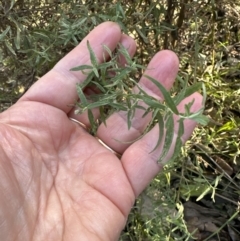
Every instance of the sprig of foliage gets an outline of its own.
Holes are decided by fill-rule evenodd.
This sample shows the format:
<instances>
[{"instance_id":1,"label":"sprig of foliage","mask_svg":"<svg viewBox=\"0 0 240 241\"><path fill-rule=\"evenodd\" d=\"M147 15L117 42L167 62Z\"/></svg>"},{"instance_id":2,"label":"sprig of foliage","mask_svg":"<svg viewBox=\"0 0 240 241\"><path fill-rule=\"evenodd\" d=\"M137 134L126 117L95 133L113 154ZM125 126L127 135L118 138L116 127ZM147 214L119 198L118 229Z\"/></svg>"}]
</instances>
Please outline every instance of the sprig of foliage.
<instances>
[{"instance_id":1,"label":"sprig of foliage","mask_svg":"<svg viewBox=\"0 0 240 241\"><path fill-rule=\"evenodd\" d=\"M159 138L153 151L158 148L160 144L164 141L163 150L161 155L158 161L161 162L166 156L173 143L175 134L177 135L173 159L179 154L182 144L181 138L184 132L184 127L183 123L184 119L193 119L197 122L203 124L207 124L207 118L202 114L203 108L196 113L192 113L190 110L194 100L185 105L185 113L179 113L177 106L183 99L202 88L205 96L205 90L202 83L197 83L189 87L185 82L181 91L173 98L161 83L150 76L145 75L161 92L164 98L164 102L159 101L153 97L148 95L141 87L135 79L136 74L145 69L142 65L137 64L136 59L131 59L127 50L121 44L113 55L107 46L103 47L112 59L108 61L100 64L89 42L87 42L87 47L90 55L91 65L83 65L72 68L71 71L80 71L87 75L86 80L82 83L77 85L77 90L80 100L77 104L77 109L76 113L80 114L87 111L92 129L92 133L95 134L99 121L106 124L106 118L112 113L118 111L125 111L127 116L128 128L131 128L133 116L137 109L144 110L143 117L151 112L153 116L152 120L145 130L141 138L151 129L154 124L158 124L160 132ZM93 87L98 89L99 93L93 94L89 96L84 96L84 88ZM92 112L94 108L100 108L100 116L98 121L94 120ZM178 133L174 133L174 118L178 117ZM120 57L124 57L126 64L122 67L118 61ZM131 92L133 84L138 87L138 93ZM147 107L144 107L138 103L145 103Z\"/></svg>"}]
</instances>

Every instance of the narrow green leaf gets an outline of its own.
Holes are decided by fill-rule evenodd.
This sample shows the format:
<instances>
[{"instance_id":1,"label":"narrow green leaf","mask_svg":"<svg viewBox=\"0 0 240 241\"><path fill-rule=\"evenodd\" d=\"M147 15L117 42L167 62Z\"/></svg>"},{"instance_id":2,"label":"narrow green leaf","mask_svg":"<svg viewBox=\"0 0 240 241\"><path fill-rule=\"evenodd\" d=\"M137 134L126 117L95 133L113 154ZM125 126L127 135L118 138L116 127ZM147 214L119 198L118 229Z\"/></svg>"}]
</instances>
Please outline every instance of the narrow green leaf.
<instances>
[{"instance_id":1,"label":"narrow green leaf","mask_svg":"<svg viewBox=\"0 0 240 241\"><path fill-rule=\"evenodd\" d=\"M112 59L113 55L112 57L112 52L108 46L104 45L103 44L103 49L107 52L110 58ZM104 56L105 62L106 60L105 57L106 58L104 54ZM109 63L111 64L110 61Z\"/></svg>"},{"instance_id":2,"label":"narrow green leaf","mask_svg":"<svg viewBox=\"0 0 240 241\"><path fill-rule=\"evenodd\" d=\"M80 84L81 88L84 89L88 84L89 86L89 84L92 80L94 76L94 73L92 72L90 73L89 73L83 83Z\"/></svg>"},{"instance_id":3,"label":"narrow green leaf","mask_svg":"<svg viewBox=\"0 0 240 241\"><path fill-rule=\"evenodd\" d=\"M184 116L184 118L194 119L195 118L203 113L203 109L202 107L199 111L195 112L190 112L190 110L187 110L187 107L186 109L187 111ZM186 104L185 107L187 106ZM182 117L181 114L180 116Z\"/></svg>"},{"instance_id":4,"label":"narrow green leaf","mask_svg":"<svg viewBox=\"0 0 240 241\"><path fill-rule=\"evenodd\" d=\"M188 87L187 88L185 92L185 96L183 97L187 97L194 93L198 91L202 88L203 83L199 82L196 83Z\"/></svg>"},{"instance_id":5,"label":"narrow green leaf","mask_svg":"<svg viewBox=\"0 0 240 241\"><path fill-rule=\"evenodd\" d=\"M17 55L16 54L14 50L10 44L6 41L4 43L9 50L13 55Z\"/></svg>"},{"instance_id":6,"label":"narrow green leaf","mask_svg":"<svg viewBox=\"0 0 240 241\"><path fill-rule=\"evenodd\" d=\"M90 109L99 108L97 107L108 105L109 101L108 99L102 99L104 100L99 100L95 102L91 103L89 103L86 105L86 109Z\"/></svg>"},{"instance_id":7,"label":"narrow green leaf","mask_svg":"<svg viewBox=\"0 0 240 241\"><path fill-rule=\"evenodd\" d=\"M81 28L84 23L85 23L88 18L87 17L83 17L85 18L80 19L76 22L77 23L73 25L73 28Z\"/></svg>"},{"instance_id":8,"label":"narrow green leaf","mask_svg":"<svg viewBox=\"0 0 240 241\"><path fill-rule=\"evenodd\" d=\"M179 123L179 127L177 136L174 150L173 155L170 159L169 161L174 161L175 159L176 158L177 158L180 152L183 145L182 140L181 138L184 133L184 125L183 123L184 119L181 119L177 122Z\"/></svg>"},{"instance_id":9,"label":"narrow green leaf","mask_svg":"<svg viewBox=\"0 0 240 241\"><path fill-rule=\"evenodd\" d=\"M125 99L127 99L125 101L128 108L130 111L132 108L132 102L130 98L129 99L127 95Z\"/></svg>"},{"instance_id":10,"label":"narrow green leaf","mask_svg":"<svg viewBox=\"0 0 240 241\"><path fill-rule=\"evenodd\" d=\"M152 112L152 108L148 107L150 108L144 109L145 111L143 115L142 114L142 118L143 118L151 112Z\"/></svg>"},{"instance_id":11,"label":"narrow green leaf","mask_svg":"<svg viewBox=\"0 0 240 241\"><path fill-rule=\"evenodd\" d=\"M185 111L184 116L187 116L188 117L192 115L197 115L197 113L195 112L192 113L191 110L191 108L195 101L195 99L192 99L191 101L184 105Z\"/></svg>"},{"instance_id":12,"label":"narrow green leaf","mask_svg":"<svg viewBox=\"0 0 240 241\"><path fill-rule=\"evenodd\" d=\"M148 39L140 29L141 28L136 27L136 30L137 32L146 44L150 43L149 42L149 40Z\"/></svg>"},{"instance_id":13,"label":"narrow green leaf","mask_svg":"<svg viewBox=\"0 0 240 241\"><path fill-rule=\"evenodd\" d=\"M178 132L177 136L181 138L184 133L184 122L183 124L184 120L184 118L183 120L182 118L178 120L179 128L178 127Z\"/></svg>"},{"instance_id":14,"label":"narrow green leaf","mask_svg":"<svg viewBox=\"0 0 240 241\"><path fill-rule=\"evenodd\" d=\"M204 84L205 83L202 83L202 87L203 97L202 106L205 106L205 104L207 96L206 88Z\"/></svg>"},{"instance_id":15,"label":"narrow green leaf","mask_svg":"<svg viewBox=\"0 0 240 241\"><path fill-rule=\"evenodd\" d=\"M88 116L88 118L90 122L91 129L91 133L94 134L97 132L97 127L98 127L94 118L94 116L91 109L89 109L87 110Z\"/></svg>"},{"instance_id":16,"label":"narrow green leaf","mask_svg":"<svg viewBox=\"0 0 240 241\"><path fill-rule=\"evenodd\" d=\"M89 51L90 55L90 59L93 66L95 69L98 65L98 61L94 52L90 45L89 41L87 41L87 47Z\"/></svg>"},{"instance_id":17,"label":"narrow green leaf","mask_svg":"<svg viewBox=\"0 0 240 241\"><path fill-rule=\"evenodd\" d=\"M100 106L99 108L100 116L100 120L103 124L104 122L105 127L106 126L106 122L107 116L105 113L105 110L103 106Z\"/></svg>"},{"instance_id":18,"label":"narrow green leaf","mask_svg":"<svg viewBox=\"0 0 240 241\"><path fill-rule=\"evenodd\" d=\"M169 107L174 114L178 115L179 113L175 104L169 93L160 82L159 82L153 78L147 75L143 75L150 80L158 87L162 94L168 107Z\"/></svg>"},{"instance_id":19,"label":"narrow green leaf","mask_svg":"<svg viewBox=\"0 0 240 241\"><path fill-rule=\"evenodd\" d=\"M80 99L82 105L87 106L88 102L86 98L84 92L83 94L83 90L82 85L78 84L77 85L77 92Z\"/></svg>"},{"instance_id":20,"label":"narrow green leaf","mask_svg":"<svg viewBox=\"0 0 240 241\"><path fill-rule=\"evenodd\" d=\"M105 85L105 88L110 88L115 86L118 85L119 82L122 82L123 79L126 78L126 77L129 73L130 72L126 69L125 69L110 80L112 81L111 82L113 83Z\"/></svg>"},{"instance_id":21,"label":"narrow green leaf","mask_svg":"<svg viewBox=\"0 0 240 241\"><path fill-rule=\"evenodd\" d=\"M0 41L4 39L5 35L6 36L10 29L10 26L8 26L0 35Z\"/></svg>"},{"instance_id":22,"label":"narrow green leaf","mask_svg":"<svg viewBox=\"0 0 240 241\"><path fill-rule=\"evenodd\" d=\"M196 200L196 201L200 201L204 196L208 194L211 189L211 187L207 186L206 187L206 188L203 192Z\"/></svg>"},{"instance_id":23,"label":"narrow green leaf","mask_svg":"<svg viewBox=\"0 0 240 241\"><path fill-rule=\"evenodd\" d=\"M131 128L132 118L133 117L132 112L131 110L128 110L127 114L127 118L128 130Z\"/></svg>"},{"instance_id":24,"label":"narrow green leaf","mask_svg":"<svg viewBox=\"0 0 240 241\"><path fill-rule=\"evenodd\" d=\"M123 9L121 5L122 4L118 2L116 6L117 13L118 12L120 12L123 18L125 18L125 14Z\"/></svg>"},{"instance_id":25,"label":"narrow green leaf","mask_svg":"<svg viewBox=\"0 0 240 241\"><path fill-rule=\"evenodd\" d=\"M105 86L100 85L102 84L96 81L91 81L91 84L95 85L99 91L100 90L103 94L104 93L108 90L107 89L103 87ZM94 96L93 94L92 96Z\"/></svg>"},{"instance_id":26,"label":"narrow green leaf","mask_svg":"<svg viewBox=\"0 0 240 241\"><path fill-rule=\"evenodd\" d=\"M98 69L94 67L93 68L92 70L96 77L99 78L99 76Z\"/></svg>"},{"instance_id":27,"label":"narrow green leaf","mask_svg":"<svg viewBox=\"0 0 240 241\"><path fill-rule=\"evenodd\" d=\"M183 78L182 80L180 76L177 77L180 82L183 83L183 87L181 91L177 94L177 96L173 98L174 102L176 106L184 99L187 87L187 81L184 81Z\"/></svg>"},{"instance_id":28,"label":"narrow green leaf","mask_svg":"<svg viewBox=\"0 0 240 241\"><path fill-rule=\"evenodd\" d=\"M170 159L169 161L173 161L177 158L180 153L181 149L183 145L182 141L180 137L177 137L176 140L175 146L174 150L173 155Z\"/></svg>"},{"instance_id":29,"label":"narrow green leaf","mask_svg":"<svg viewBox=\"0 0 240 241\"><path fill-rule=\"evenodd\" d=\"M166 110L166 107L159 101L155 99L150 96L144 96L142 97L142 101L144 101L149 107L163 110Z\"/></svg>"},{"instance_id":30,"label":"narrow green leaf","mask_svg":"<svg viewBox=\"0 0 240 241\"><path fill-rule=\"evenodd\" d=\"M161 144L164 134L164 121L162 116L160 112L158 111L156 116L157 122L158 120L159 132L159 136L158 141L156 145L152 151L150 153L154 152L159 146Z\"/></svg>"},{"instance_id":31,"label":"narrow green leaf","mask_svg":"<svg viewBox=\"0 0 240 241\"><path fill-rule=\"evenodd\" d=\"M39 39L40 38L46 41L49 41L49 36L42 31L40 32L36 32L36 31L32 34L37 35L35 36Z\"/></svg>"},{"instance_id":32,"label":"narrow green leaf","mask_svg":"<svg viewBox=\"0 0 240 241\"><path fill-rule=\"evenodd\" d=\"M97 25L96 17L94 16L92 16L91 19L93 24L96 25Z\"/></svg>"},{"instance_id":33,"label":"narrow green leaf","mask_svg":"<svg viewBox=\"0 0 240 241\"><path fill-rule=\"evenodd\" d=\"M209 118L208 117L201 114L198 115L191 118L189 119L191 119L202 125L206 126L209 122Z\"/></svg>"},{"instance_id":34,"label":"narrow green leaf","mask_svg":"<svg viewBox=\"0 0 240 241\"><path fill-rule=\"evenodd\" d=\"M172 145L174 134L174 121L173 114L171 113L169 113L165 122L165 137L164 144L163 148L162 153L159 159L160 162L165 158L169 151Z\"/></svg>"},{"instance_id":35,"label":"narrow green leaf","mask_svg":"<svg viewBox=\"0 0 240 241\"><path fill-rule=\"evenodd\" d=\"M102 63L98 65L98 69L106 69L112 66L114 64L110 62L105 62L103 63Z\"/></svg>"},{"instance_id":36,"label":"narrow green leaf","mask_svg":"<svg viewBox=\"0 0 240 241\"><path fill-rule=\"evenodd\" d=\"M121 111L119 110L125 111L129 110L127 108L121 104L115 103L109 103L109 106L113 107L116 111Z\"/></svg>"},{"instance_id":37,"label":"narrow green leaf","mask_svg":"<svg viewBox=\"0 0 240 241\"><path fill-rule=\"evenodd\" d=\"M6 8L4 9L5 11L6 16L7 14L13 7L16 1L15 0L11 0L11 4L10 5L6 4L7 7L8 5L8 9Z\"/></svg>"},{"instance_id":38,"label":"narrow green leaf","mask_svg":"<svg viewBox=\"0 0 240 241\"><path fill-rule=\"evenodd\" d=\"M134 118L137 108L139 109L142 109L140 108L142 107L138 108L139 107L138 102L139 101L134 99L133 101L131 98L127 98L127 101L128 99L130 104L128 108L131 109L132 113L132 118Z\"/></svg>"},{"instance_id":39,"label":"narrow green leaf","mask_svg":"<svg viewBox=\"0 0 240 241\"><path fill-rule=\"evenodd\" d=\"M140 109L146 111L146 108L140 105L137 104L133 106L137 109ZM143 116L142 117L143 119Z\"/></svg>"},{"instance_id":40,"label":"narrow green leaf","mask_svg":"<svg viewBox=\"0 0 240 241\"><path fill-rule=\"evenodd\" d=\"M110 115L115 112L122 111L127 111L127 108L125 106L121 105L120 105L117 103L111 103L107 105L108 110L108 114ZM105 107L106 109L106 106Z\"/></svg>"},{"instance_id":41,"label":"narrow green leaf","mask_svg":"<svg viewBox=\"0 0 240 241\"><path fill-rule=\"evenodd\" d=\"M82 66L78 66L70 69L70 71L77 71L92 70L93 68L93 67L89 65L80 65Z\"/></svg>"},{"instance_id":42,"label":"narrow green leaf","mask_svg":"<svg viewBox=\"0 0 240 241\"><path fill-rule=\"evenodd\" d=\"M16 49L18 49L19 51L20 47L20 39L21 41L20 34L20 30L21 29L17 28L17 35L14 42L15 42Z\"/></svg>"},{"instance_id":43,"label":"narrow green leaf","mask_svg":"<svg viewBox=\"0 0 240 241\"><path fill-rule=\"evenodd\" d=\"M127 63L131 63L132 61L132 59L128 51L123 45L119 44L119 46L120 46L118 50L123 56L127 62Z\"/></svg>"}]
</instances>

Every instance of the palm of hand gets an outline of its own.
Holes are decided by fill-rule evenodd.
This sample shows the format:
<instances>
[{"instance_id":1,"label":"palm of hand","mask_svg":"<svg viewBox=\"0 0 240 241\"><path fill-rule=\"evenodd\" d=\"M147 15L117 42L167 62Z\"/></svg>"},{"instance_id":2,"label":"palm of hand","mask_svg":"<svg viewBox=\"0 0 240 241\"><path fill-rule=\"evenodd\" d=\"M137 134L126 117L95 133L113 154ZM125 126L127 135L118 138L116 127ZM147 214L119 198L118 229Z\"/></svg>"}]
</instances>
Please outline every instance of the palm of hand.
<instances>
[{"instance_id":1,"label":"palm of hand","mask_svg":"<svg viewBox=\"0 0 240 241\"><path fill-rule=\"evenodd\" d=\"M123 227L128 213L135 197L120 161L111 153L104 148L90 135L81 128L69 120L63 112L53 107L44 104L31 102L21 102L9 109L1 119L8 118L8 125L2 124L1 129L1 141L4 148L4 156L1 160L1 177L6 179L4 188L8 190L9 198L16 197L7 203L2 203L1 206L7 217L5 225L12 227L13 232L9 233L9 240L13 240L18 235L18 240L46 240L77 240L80 236L82 240L114 240ZM110 226L109 233L99 227L98 222ZM7 215L9 208L11 208L11 215Z\"/></svg>"}]
</instances>

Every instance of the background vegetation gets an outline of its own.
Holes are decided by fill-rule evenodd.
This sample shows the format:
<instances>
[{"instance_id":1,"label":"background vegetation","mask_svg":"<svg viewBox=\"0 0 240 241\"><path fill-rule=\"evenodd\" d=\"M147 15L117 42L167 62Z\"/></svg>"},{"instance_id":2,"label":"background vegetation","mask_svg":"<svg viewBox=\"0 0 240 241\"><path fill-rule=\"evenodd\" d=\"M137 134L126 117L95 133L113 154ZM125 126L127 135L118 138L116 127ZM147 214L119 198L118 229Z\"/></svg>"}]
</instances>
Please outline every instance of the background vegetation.
<instances>
[{"instance_id":1,"label":"background vegetation","mask_svg":"<svg viewBox=\"0 0 240 241\"><path fill-rule=\"evenodd\" d=\"M54 66L57 61L81 41L91 29L103 21L110 20L118 22L124 32L129 34L136 39L138 46L136 60L141 65L145 65L159 49L171 49L177 53L181 62L179 76L183 79L188 81L189 85L199 82L205 83L208 96L205 113L210 119L209 125L205 127L199 126L177 160L167 165L162 173L158 175L148 188L139 198L134 206L125 229L121 237L121 241L176 240L224 240L235 241L240 240L240 206L239 202L240 190L240 140L239 136L240 116L240 15L240 1L236 0L138 0L106 1L92 0L1 0L0 5L0 107L2 111L14 103L41 76ZM177 92L179 88L178 81L171 93Z\"/></svg>"}]
</instances>

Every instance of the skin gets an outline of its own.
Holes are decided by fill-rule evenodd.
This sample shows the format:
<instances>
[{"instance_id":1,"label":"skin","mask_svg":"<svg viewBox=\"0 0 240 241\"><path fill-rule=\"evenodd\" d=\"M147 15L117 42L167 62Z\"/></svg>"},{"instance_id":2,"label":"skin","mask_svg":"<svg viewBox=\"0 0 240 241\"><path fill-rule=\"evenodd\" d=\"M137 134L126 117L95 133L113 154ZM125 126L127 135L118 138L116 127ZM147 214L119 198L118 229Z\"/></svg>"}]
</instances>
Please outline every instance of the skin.
<instances>
[{"instance_id":1,"label":"skin","mask_svg":"<svg viewBox=\"0 0 240 241\"><path fill-rule=\"evenodd\" d=\"M89 126L89 122L86 114L75 115L72 105L77 100L76 83L83 82L86 76L79 72L68 71L73 67L84 64L90 64L89 54L86 45L88 39L99 61L103 61L103 43L113 51L120 41L128 50L132 57L136 50L136 44L132 38L122 34L118 24L106 22L97 27L73 50L56 64L54 68L33 85L18 102L0 115L0 240L32 240L36 241L45 240L66 240L112 241L118 239L135 199L162 168L156 161L162 150L161 144L155 152L150 153L155 146L159 131L157 126L141 139L131 144L125 144L115 140L118 138L123 141L132 140L140 135L150 120L151 114L142 119L140 110L136 112L131 130L127 130L127 123L125 114L121 112L115 113L107 119L107 127L102 124L98 129L97 136L109 146L122 155L120 160L112 153L103 146L83 128L68 119L72 117ZM170 51L161 51L155 55L149 65L147 73L162 83L167 89L171 88L178 70L178 57ZM146 92L161 101L162 95L150 81L142 77L139 83ZM184 110L184 105L195 99L192 109L193 113L201 108L202 96L196 93L186 99L178 106L178 110ZM183 124L187 127L182 139L184 143L190 136L197 123L187 119ZM173 146L163 163L167 161L171 155L174 145L173 141ZM178 130L177 119L175 116L175 130ZM96 119L99 114L97 108L94 113ZM123 57L119 64L124 64Z\"/></svg>"}]
</instances>

